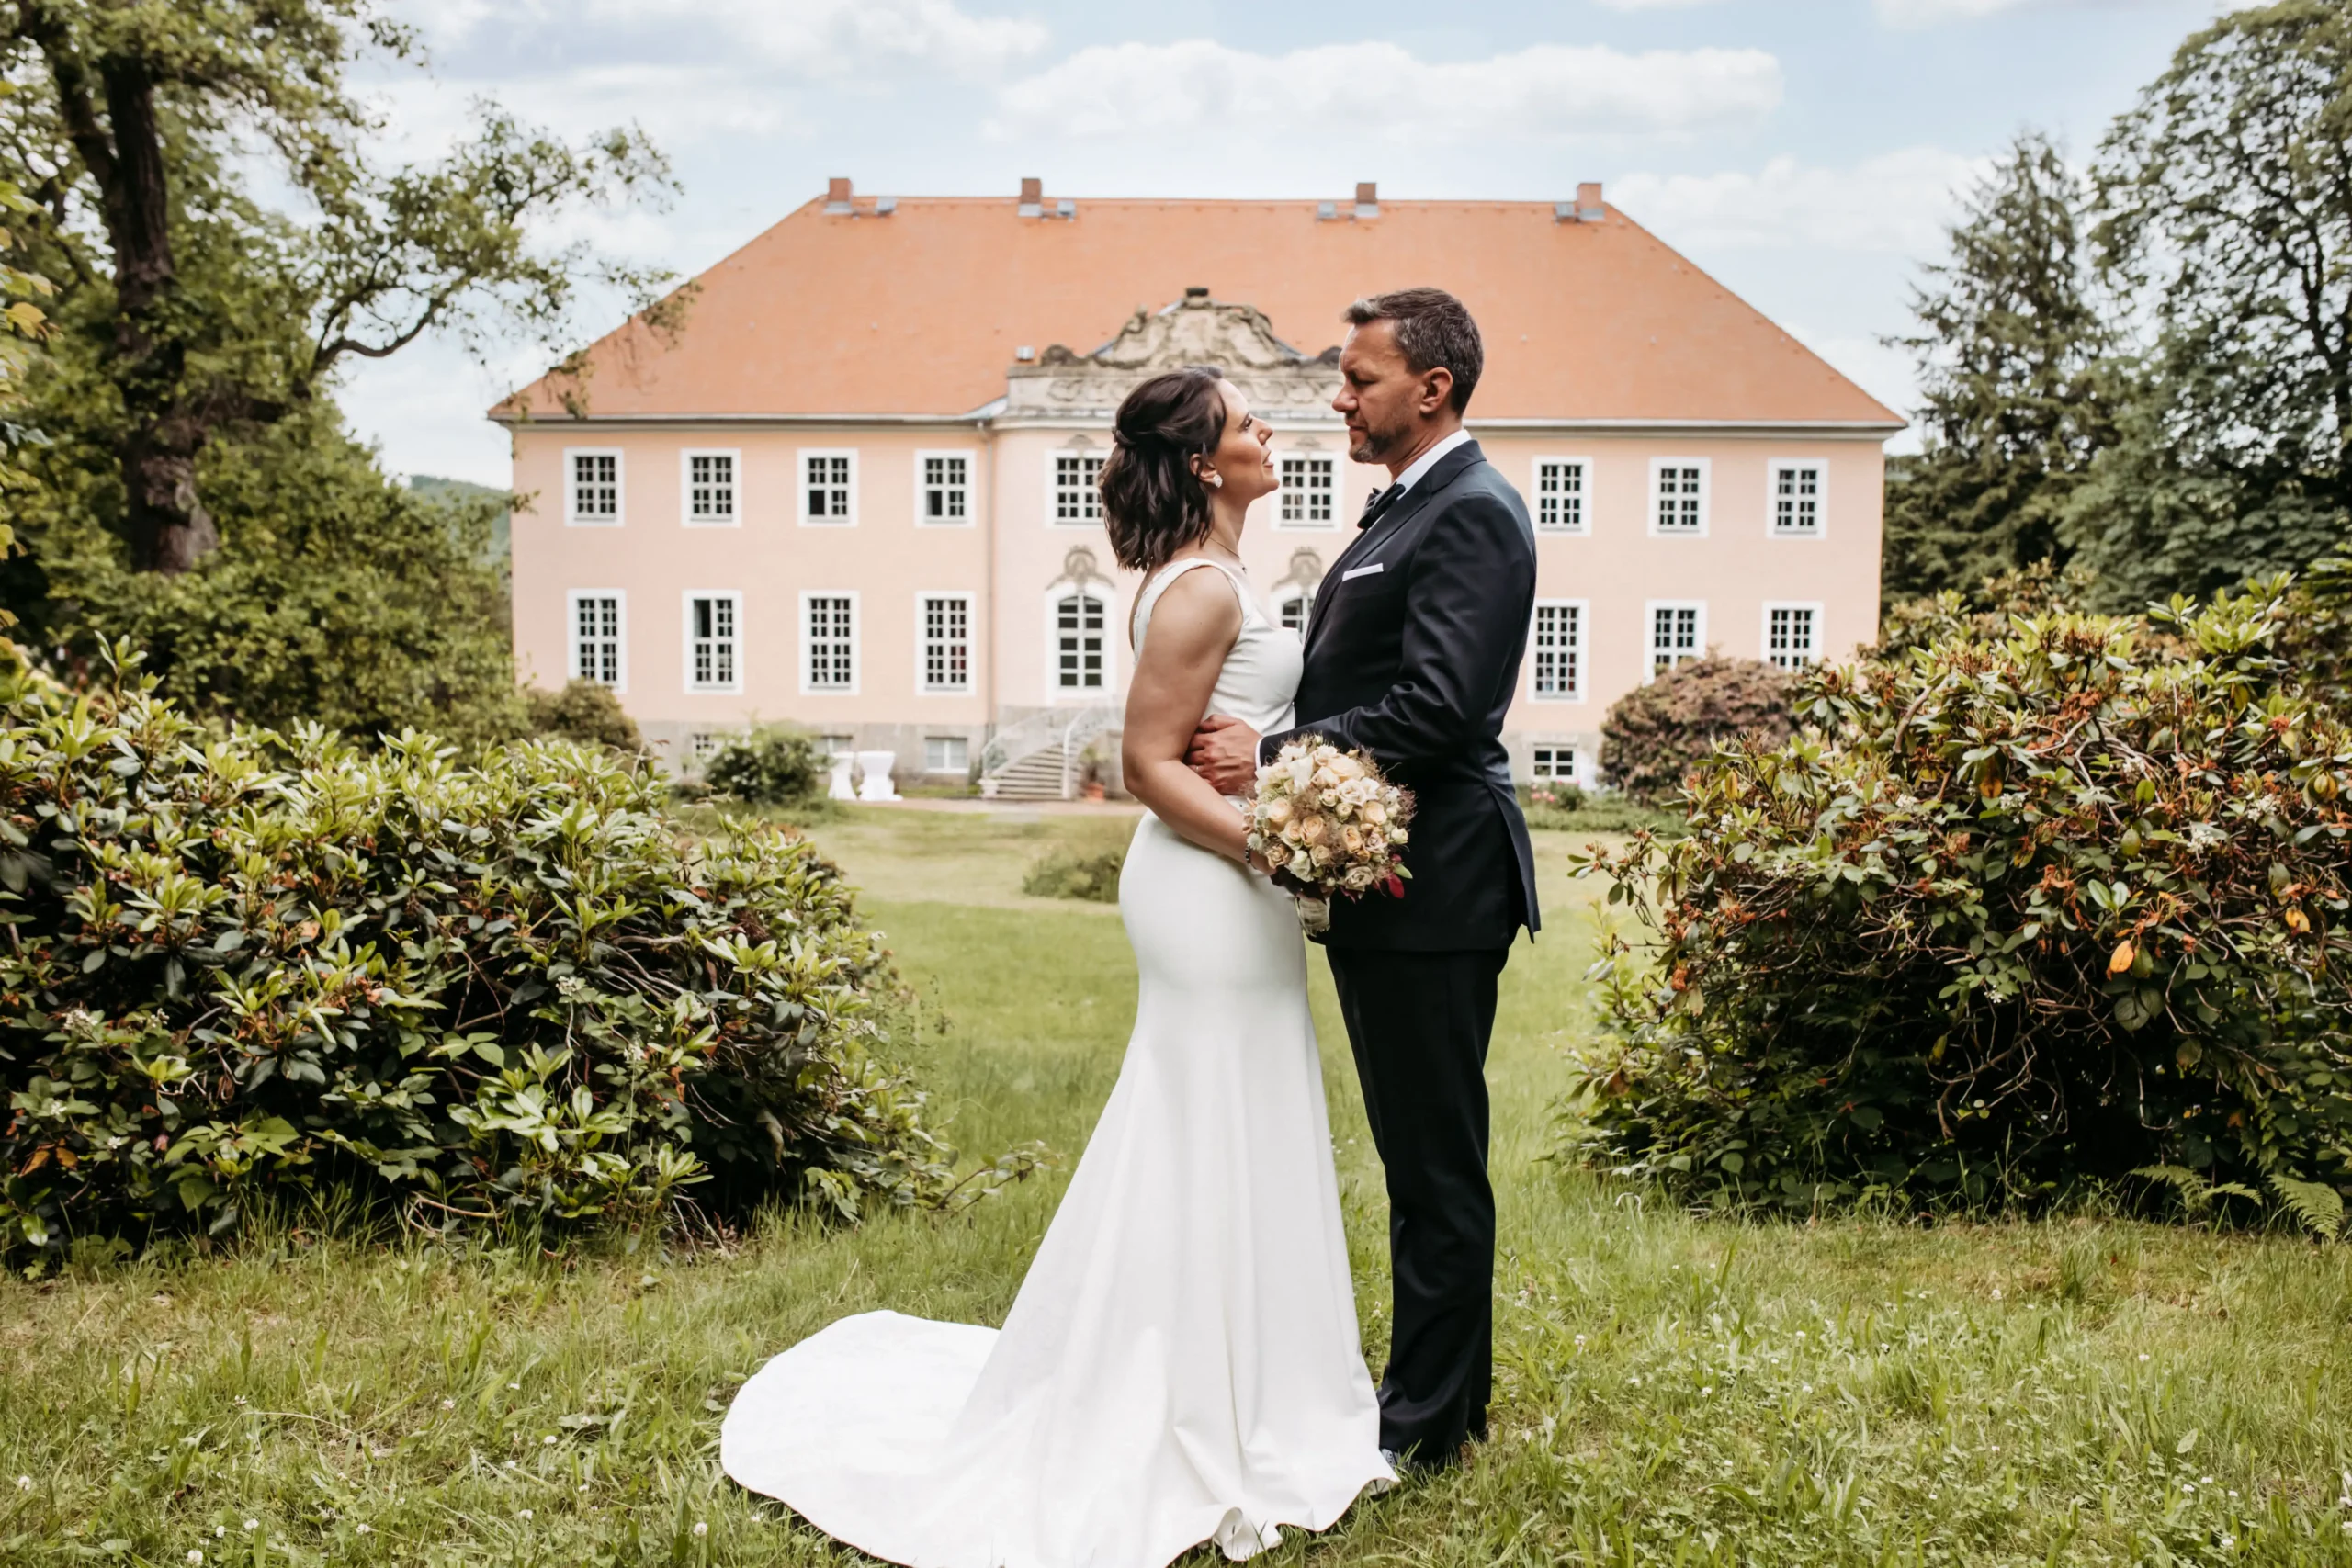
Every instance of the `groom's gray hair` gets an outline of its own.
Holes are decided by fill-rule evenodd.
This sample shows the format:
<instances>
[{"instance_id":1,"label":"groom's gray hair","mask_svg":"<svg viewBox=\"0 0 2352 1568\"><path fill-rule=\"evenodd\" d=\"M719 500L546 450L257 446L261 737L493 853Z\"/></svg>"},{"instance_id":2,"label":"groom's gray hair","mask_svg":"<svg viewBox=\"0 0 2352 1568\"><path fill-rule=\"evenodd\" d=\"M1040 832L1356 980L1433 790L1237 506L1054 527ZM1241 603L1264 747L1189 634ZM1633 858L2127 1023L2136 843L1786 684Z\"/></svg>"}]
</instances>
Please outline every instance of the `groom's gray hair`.
<instances>
[{"instance_id":1,"label":"groom's gray hair","mask_svg":"<svg viewBox=\"0 0 2352 1568\"><path fill-rule=\"evenodd\" d=\"M1344 311L1345 320L1357 328L1380 320L1392 322L1396 341L1408 366L1417 375L1442 367L1449 371L1453 380L1449 402L1457 413L1464 412L1483 370L1483 344L1476 323L1462 302L1449 292L1433 287L1417 287L1359 299Z\"/></svg>"}]
</instances>

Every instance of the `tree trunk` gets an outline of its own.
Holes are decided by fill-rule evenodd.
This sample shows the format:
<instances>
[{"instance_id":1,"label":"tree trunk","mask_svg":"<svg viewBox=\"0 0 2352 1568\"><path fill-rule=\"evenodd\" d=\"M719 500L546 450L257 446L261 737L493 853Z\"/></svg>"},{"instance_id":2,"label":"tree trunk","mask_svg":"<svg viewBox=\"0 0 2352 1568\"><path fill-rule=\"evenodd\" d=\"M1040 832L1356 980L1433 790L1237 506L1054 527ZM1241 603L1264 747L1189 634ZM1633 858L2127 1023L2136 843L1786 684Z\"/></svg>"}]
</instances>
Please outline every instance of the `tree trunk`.
<instances>
[{"instance_id":1,"label":"tree trunk","mask_svg":"<svg viewBox=\"0 0 2352 1568\"><path fill-rule=\"evenodd\" d=\"M116 259L116 377L130 427L121 445L127 530L136 569L169 574L183 572L219 546L217 529L198 496L195 469L207 431L184 409L186 350L166 317L178 279L169 229L168 176L151 73L143 60L117 56L100 65L114 155L105 208Z\"/></svg>"},{"instance_id":2,"label":"tree trunk","mask_svg":"<svg viewBox=\"0 0 2352 1568\"><path fill-rule=\"evenodd\" d=\"M219 546L219 537L213 520L198 497L195 479L196 458L203 438L190 434L184 420L136 422L119 447L126 489L127 523L135 570L174 576L187 570Z\"/></svg>"}]
</instances>

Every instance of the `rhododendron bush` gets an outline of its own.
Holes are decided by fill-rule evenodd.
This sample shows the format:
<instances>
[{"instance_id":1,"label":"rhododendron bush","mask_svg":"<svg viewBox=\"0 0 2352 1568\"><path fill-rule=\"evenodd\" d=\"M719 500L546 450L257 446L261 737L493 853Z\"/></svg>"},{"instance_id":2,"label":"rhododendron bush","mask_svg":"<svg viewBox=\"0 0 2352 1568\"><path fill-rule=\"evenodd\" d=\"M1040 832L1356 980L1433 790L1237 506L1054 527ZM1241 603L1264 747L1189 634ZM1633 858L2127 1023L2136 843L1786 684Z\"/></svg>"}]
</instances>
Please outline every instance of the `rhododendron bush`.
<instances>
[{"instance_id":1,"label":"rhododendron bush","mask_svg":"<svg viewBox=\"0 0 2352 1568\"><path fill-rule=\"evenodd\" d=\"M1571 1134L1582 1156L1702 1201L1805 1206L1879 1190L1915 1201L2029 1203L2156 1167L2253 1190L2316 1181L2352 1190L2352 934L2346 923L2352 850L2352 733L2278 655L2288 593L2284 583L2201 608L2180 602L2143 620L2051 615L1989 630L1960 624L1896 659L1808 671L1795 693L1800 732L1782 744L1740 743L1696 772L1688 803L1690 836L1586 857L1649 940L1615 942L1603 965L1613 1034L1583 1079Z\"/></svg>"},{"instance_id":2,"label":"rhododendron bush","mask_svg":"<svg viewBox=\"0 0 2352 1568\"><path fill-rule=\"evenodd\" d=\"M73 1235L221 1230L273 1189L340 1183L425 1224L663 1217L683 1206L735 1216L767 1200L809 1198L850 1215L875 1204L940 1202L950 1190L949 1153L923 1125L921 1093L877 1058L877 1001L892 990L881 941L861 925L835 871L805 843L772 828L697 840L662 815L662 785L640 760L564 741L497 748L469 767L432 739L405 735L365 754L314 728L294 735L202 729L133 681L80 693L36 684L9 702L0 733L0 1252L62 1248Z\"/></svg>"}]
</instances>

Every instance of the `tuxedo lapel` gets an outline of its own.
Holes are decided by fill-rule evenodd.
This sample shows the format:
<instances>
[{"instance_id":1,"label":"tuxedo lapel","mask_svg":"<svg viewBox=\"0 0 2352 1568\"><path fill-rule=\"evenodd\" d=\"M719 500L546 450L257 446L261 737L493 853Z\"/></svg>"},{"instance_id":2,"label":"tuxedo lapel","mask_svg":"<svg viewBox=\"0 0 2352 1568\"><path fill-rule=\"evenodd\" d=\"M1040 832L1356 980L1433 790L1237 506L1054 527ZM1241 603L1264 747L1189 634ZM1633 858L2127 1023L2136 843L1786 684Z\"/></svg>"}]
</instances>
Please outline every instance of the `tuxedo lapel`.
<instances>
[{"instance_id":1,"label":"tuxedo lapel","mask_svg":"<svg viewBox=\"0 0 2352 1568\"><path fill-rule=\"evenodd\" d=\"M1431 503L1467 466L1484 459L1478 444L1472 439L1448 453L1406 494L1351 542L1325 575L1325 591L1317 593L1303 642L1303 654L1310 656L1326 620L1326 604L1343 581L1343 573L1363 557L1374 553L1383 542L1392 538Z\"/></svg>"}]
</instances>

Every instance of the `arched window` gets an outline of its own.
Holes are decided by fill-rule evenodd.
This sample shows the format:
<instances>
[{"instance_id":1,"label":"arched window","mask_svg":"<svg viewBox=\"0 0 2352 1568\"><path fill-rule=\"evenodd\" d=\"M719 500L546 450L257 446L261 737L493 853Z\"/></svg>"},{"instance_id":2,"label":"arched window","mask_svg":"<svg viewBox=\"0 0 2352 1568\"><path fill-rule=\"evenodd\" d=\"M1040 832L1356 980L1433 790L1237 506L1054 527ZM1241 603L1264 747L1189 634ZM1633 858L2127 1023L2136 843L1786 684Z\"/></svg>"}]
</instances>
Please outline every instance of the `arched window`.
<instances>
[{"instance_id":1,"label":"arched window","mask_svg":"<svg viewBox=\"0 0 2352 1568\"><path fill-rule=\"evenodd\" d=\"M1082 591L1062 596L1054 604L1057 645L1056 683L1064 692L1100 692L1105 688L1105 600L1095 592Z\"/></svg>"}]
</instances>

